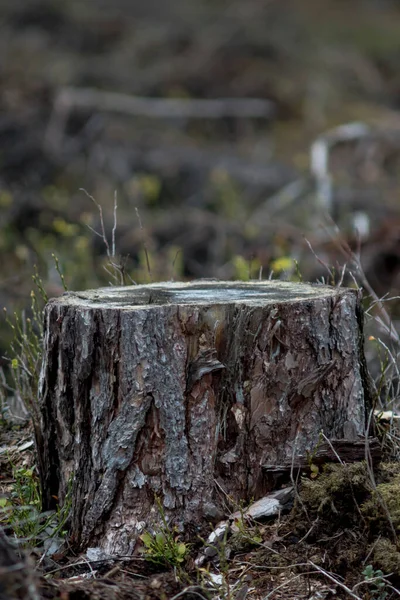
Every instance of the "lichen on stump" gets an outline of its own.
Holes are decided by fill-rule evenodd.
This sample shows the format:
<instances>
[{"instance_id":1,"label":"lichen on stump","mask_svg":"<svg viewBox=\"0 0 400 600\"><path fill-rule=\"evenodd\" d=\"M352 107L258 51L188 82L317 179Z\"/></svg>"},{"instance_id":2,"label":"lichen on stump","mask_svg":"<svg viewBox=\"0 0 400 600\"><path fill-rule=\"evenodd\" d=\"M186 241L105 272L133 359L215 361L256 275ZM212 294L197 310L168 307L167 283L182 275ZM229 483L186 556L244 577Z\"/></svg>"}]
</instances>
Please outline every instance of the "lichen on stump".
<instances>
[{"instance_id":1,"label":"lichen on stump","mask_svg":"<svg viewBox=\"0 0 400 600\"><path fill-rule=\"evenodd\" d=\"M156 498L161 500L167 518L181 526L209 520L225 505L228 496L237 502L260 498L269 488L262 466L287 463L297 453L303 454L314 447L322 429L328 438L354 439L364 433L366 406L368 399L362 338L361 296L353 290L284 282L232 282L202 281L190 283L165 283L67 293L46 305L44 353L40 390L42 436L37 436L45 508L52 508L57 497L62 503L72 479L71 541L80 549L95 545L112 554L131 554L139 534L160 518Z\"/></svg>"}]
</instances>

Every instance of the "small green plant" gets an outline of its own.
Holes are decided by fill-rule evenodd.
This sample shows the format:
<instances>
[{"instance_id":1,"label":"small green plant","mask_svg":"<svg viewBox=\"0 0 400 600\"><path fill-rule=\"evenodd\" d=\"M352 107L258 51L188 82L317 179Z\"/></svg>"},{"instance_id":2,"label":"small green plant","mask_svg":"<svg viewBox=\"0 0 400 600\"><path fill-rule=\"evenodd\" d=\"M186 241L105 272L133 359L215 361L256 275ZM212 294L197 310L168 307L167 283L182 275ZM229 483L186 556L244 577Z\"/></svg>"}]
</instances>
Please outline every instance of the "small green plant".
<instances>
[{"instance_id":1,"label":"small green plant","mask_svg":"<svg viewBox=\"0 0 400 600\"><path fill-rule=\"evenodd\" d=\"M366 583L368 584L369 590L369 598L373 598L375 600L385 600L389 593L385 590L386 586L386 582L384 578L383 572L379 569L375 571L372 565L367 565L362 572Z\"/></svg>"},{"instance_id":2,"label":"small green plant","mask_svg":"<svg viewBox=\"0 0 400 600\"><path fill-rule=\"evenodd\" d=\"M237 529L237 533L234 533L233 538L238 545L249 546L257 546L261 544L263 540L258 527L256 526L251 526L247 518L242 514L241 518L236 518L234 522Z\"/></svg>"},{"instance_id":3,"label":"small green plant","mask_svg":"<svg viewBox=\"0 0 400 600\"><path fill-rule=\"evenodd\" d=\"M140 538L144 545L144 553L146 560L159 564L175 566L179 566L185 559L187 552L187 547L185 543L179 541L179 538L175 535L173 531L160 531L154 534L146 532L140 536Z\"/></svg>"},{"instance_id":4,"label":"small green plant","mask_svg":"<svg viewBox=\"0 0 400 600\"><path fill-rule=\"evenodd\" d=\"M315 446L311 451L307 451L307 459L308 465L310 469L310 479L316 479L320 473L320 468L315 462L315 458L323 440L323 436L321 432L320 432L318 440Z\"/></svg>"},{"instance_id":5,"label":"small green plant","mask_svg":"<svg viewBox=\"0 0 400 600\"><path fill-rule=\"evenodd\" d=\"M240 255L237 255L232 258L233 270L233 278L243 281L248 281L252 279L258 279L259 277L261 266L260 260L256 258L252 259L247 259Z\"/></svg>"},{"instance_id":6,"label":"small green plant","mask_svg":"<svg viewBox=\"0 0 400 600\"><path fill-rule=\"evenodd\" d=\"M160 498L156 497L156 502L162 521L162 525L159 530L153 534L149 532L143 533L140 538L144 546L142 551L146 560L160 565L178 567L184 562L189 550L188 545L180 540L176 528L170 526L167 521L165 515Z\"/></svg>"},{"instance_id":7,"label":"small green plant","mask_svg":"<svg viewBox=\"0 0 400 600\"><path fill-rule=\"evenodd\" d=\"M4 497L0 498L0 525L11 529L16 537L23 545L32 546L40 544L47 539L65 537L66 533L66 524L72 504L72 477L69 483L65 500L62 507L51 513L41 513L41 503L40 483L35 468L13 467L12 473L15 482L9 498Z\"/></svg>"},{"instance_id":8,"label":"small green plant","mask_svg":"<svg viewBox=\"0 0 400 600\"><path fill-rule=\"evenodd\" d=\"M15 482L11 493L10 498L2 498L0 505L2 511L0 514L0 523L4 524L11 528L17 538L36 538L41 527L40 523L39 514L41 504L40 491L40 485L34 469L22 467L19 468L13 467L13 477Z\"/></svg>"},{"instance_id":9,"label":"small green plant","mask_svg":"<svg viewBox=\"0 0 400 600\"><path fill-rule=\"evenodd\" d=\"M12 319L4 308L6 321L13 333L13 338L10 344L11 355L10 360L10 369L13 385L10 389L6 384L6 377L2 378L3 387L12 391L20 398L31 415L35 426L39 421L37 401L37 397L42 354L43 320L43 307L48 299L41 278L36 270L32 278L36 289L31 291L31 317L26 316L24 311L20 314L15 312Z\"/></svg>"},{"instance_id":10,"label":"small green plant","mask_svg":"<svg viewBox=\"0 0 400 600\"><path fill-rule=\"evenodd\" d=\"M41 505L40 490L40 485L34 468L29 468L22 467L13 469L13 476L15 480L14 488L11 496L16 499L20 504L32 506L35 508L39 509Z\"/></svg>"}]
</instances>

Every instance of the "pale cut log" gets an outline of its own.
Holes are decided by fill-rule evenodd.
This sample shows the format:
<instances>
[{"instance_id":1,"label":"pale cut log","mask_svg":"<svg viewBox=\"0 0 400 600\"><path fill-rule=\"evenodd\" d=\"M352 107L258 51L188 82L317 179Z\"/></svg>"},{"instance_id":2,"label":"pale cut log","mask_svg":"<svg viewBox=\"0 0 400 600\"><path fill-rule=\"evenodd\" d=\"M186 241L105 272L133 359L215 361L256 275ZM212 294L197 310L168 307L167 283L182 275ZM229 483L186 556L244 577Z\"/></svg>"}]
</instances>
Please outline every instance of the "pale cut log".
<instances>
[{"instance_id":1,"label":"pale cut log","mask_svg":"<svg viewBox=\"0 0 400 600\"><path fill-rule=\"evenodd\" d=\"M45 310L44 357L40 383L41 435L37 437L45 510L64 500L72 477L71 543L77 548L98 547L111 554L131 554L142 531L161 522L156 499L160 499L167 518L179 527L208 521L210 513L227 512L225 507L261 498L271 489L263 465L284 465L316 447L321 430L329 438L352 440L365 433L365 417L371 403L363 349L361 297L355 290L286 282L224 282L205 280L189 283L165 283L68 293L49 302Z\"/></svg>"}]
</instances>

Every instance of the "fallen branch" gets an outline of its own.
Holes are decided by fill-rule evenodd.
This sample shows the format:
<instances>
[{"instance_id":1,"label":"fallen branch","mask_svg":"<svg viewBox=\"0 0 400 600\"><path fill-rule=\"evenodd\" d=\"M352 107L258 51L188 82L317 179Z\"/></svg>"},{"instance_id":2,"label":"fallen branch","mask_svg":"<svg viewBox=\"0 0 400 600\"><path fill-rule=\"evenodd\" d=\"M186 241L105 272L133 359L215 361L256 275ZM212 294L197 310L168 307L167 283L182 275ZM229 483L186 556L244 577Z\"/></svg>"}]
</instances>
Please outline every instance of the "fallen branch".
<instances>
[{"instance_id":1,"label":"fallen branch","mask_svg":"<svg viewBox=\"0 0 400 600\"><path fill-rule=\"evenodd\" d=\"M68 87L61 90L56 96L52 113L45 138L45 145L52 150L57 149L63 137L67 120L72 111L82 109L110 112L137 117L157 118L166 119L175 118L218 119L226 117L243 118L258 118L271 119L274 115L274 106L272 102L264 99L246 98L200 99L173 99L142 97L113 92L109 92L88 88L74 88Z\"/></svg>"}]
</instances>

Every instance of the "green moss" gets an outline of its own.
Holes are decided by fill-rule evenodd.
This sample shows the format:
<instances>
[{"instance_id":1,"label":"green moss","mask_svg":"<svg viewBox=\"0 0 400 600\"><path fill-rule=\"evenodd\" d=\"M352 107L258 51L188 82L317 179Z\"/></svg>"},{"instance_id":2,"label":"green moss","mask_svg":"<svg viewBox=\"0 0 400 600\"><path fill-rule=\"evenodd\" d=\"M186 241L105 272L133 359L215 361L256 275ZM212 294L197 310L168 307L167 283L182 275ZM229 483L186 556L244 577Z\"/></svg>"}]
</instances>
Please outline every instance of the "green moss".
<instances>
[{"instance_id":1,"label":"green moss","mask_svg":"<svg viewBox=\"0 0 400 600\"><path fill-rule=\"evenodd\" d=\"M392 481L395 476L400 476L400 463L396 462L388 462L386 463L381 463L379 466L379 470L377 474L378 482L379 484L388 483Z\"/></svg>"},{"instance_id":2,"label":"green moss","mask_svg":"<svg viewBox=\"0 0 400 600\"><path fill-rule=\"evenodd\" d=\"M361 510L369 522L372 529L383 527L391 519L395 531L400 531L400 474L394 476L390 481L378 484L377 488L373 491L369 500L362 505Z\"/></svg>"},{"instance_id":3,"label":"green moss","mask_svg":"<svg viewBox=\"0 0 400 600\"><path fill-rule=\"evenodd\" d=\"M370 489L369 476L365 462L357 462L352 464L328 464L321 475L314 480L303 479L302 484L301 499L306 508L312 513L328 516L339 515L342 521L346 514L350 517L355 514L355 505L365 500Z\"/></svg>"},{"instance_id":4,"label":"green moss","mask_svg":"<svg viewBox=\"0 0 400 600\"><path fill-rule=\"evenodd\" d=\"M387 539L385 538L381 538L375 543L372 554L374 566L380 569L385 573L393 573L399 575L400 573L400 553L397 546Z\"/></svg>"}]
</instances>

